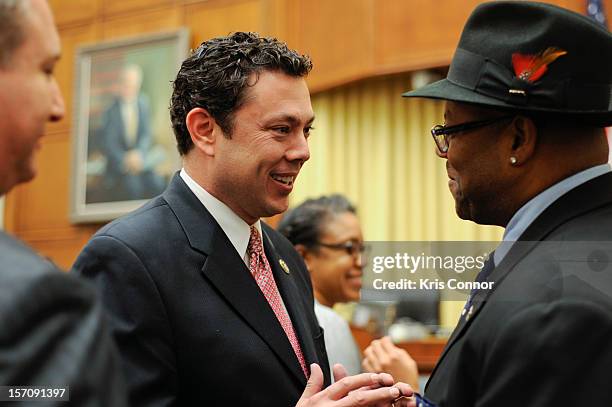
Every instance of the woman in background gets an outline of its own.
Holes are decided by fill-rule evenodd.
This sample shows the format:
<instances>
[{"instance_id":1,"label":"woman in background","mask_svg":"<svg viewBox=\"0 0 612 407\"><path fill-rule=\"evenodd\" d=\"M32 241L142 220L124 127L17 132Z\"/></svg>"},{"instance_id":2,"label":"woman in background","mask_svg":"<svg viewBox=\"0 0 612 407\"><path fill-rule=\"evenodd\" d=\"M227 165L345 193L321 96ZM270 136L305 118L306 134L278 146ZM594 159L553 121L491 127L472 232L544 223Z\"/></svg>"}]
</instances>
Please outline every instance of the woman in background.
<instances>
[{"instance_id":1,"label":"woman in background","mask_svg":"<svg viewBox=\"0 0 612 407\"><path fill-rule=\"evenodd\" d=\"M343 195L331 195L307 200L286 214L278 226L279 231L291 241L304 260L309 271L313 285L315 301L315 313L321 326L324 330L324 336L330 367L337 363L343 364L350 376L362 372L360 354L347 322L331 308L337 303L359 301L363 270L365 264L363 236L355 208ZM396 380L403 380L418 391L418 372L414 360L403 350L395 347L387 337L380 340L373 341L366 351L363 367L366 371L385 372L392 374Z\"/></svg>"}]
</instances>

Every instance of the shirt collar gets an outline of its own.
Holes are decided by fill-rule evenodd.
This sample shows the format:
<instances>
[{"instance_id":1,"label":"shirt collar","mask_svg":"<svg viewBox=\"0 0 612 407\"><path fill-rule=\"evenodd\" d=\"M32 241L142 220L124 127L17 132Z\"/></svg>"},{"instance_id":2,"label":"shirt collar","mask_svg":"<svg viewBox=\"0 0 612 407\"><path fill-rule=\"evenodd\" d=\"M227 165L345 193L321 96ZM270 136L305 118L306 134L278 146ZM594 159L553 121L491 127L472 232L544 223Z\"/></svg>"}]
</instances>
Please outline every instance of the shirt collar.
<instances>
[{"instance_id":1,"label":"shirt collar","mask_svg":"<svg viewBox=\"0 0 612 407\"><path fill-rule=\"evenodd\" d=\"M217 222L232 244L241 258L246 262L247 256L247 249L250 237L250 226L224 203L212 195L190 177L183 167L180 172L180 176L185 182L189 188L196 196ZM260 220L257 220L254 225L262 237L261 224Z\"/></svg>"},{"instance_id":2,"label":"shirt collar","mask_svg":"<svg viewBox=\"0 0 612 407\"><path fill-rule=\"evenodd\" d=\"M495 250L494 257L494 261L496 266L501 262L514 243L540 214L549 206L567 192L588 181L611 171L612 171L611 165L606 163L589 168L573 175L557 183L543 191L537 195L525 204L513 215L505 229L503 240L499 247Z\"/></svg>"}]
</instances>

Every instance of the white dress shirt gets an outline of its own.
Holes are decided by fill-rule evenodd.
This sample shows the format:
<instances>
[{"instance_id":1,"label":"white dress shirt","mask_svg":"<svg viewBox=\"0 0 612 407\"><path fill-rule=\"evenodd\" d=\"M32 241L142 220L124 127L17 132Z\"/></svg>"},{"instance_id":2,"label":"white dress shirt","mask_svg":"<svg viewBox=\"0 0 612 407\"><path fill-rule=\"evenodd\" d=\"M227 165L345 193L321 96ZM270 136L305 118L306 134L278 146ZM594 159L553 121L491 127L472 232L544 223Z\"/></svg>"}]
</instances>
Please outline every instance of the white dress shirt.
<instances>
[{"instance_id":1,"label":"white dress shirt","mask_svg":"<svg viewBox=\"0 0 612 407\"><path fill-rule=\"evenodd\" d=\"M250 263L247 251L248 245L250 238L250 226L224 203L213 196L189 176L183 167L180 172L180 175L190 189L214 218L228 238L247 267L250 269ZM260 220L257 220L253 226L257 229L261 237L263 243L264 239L262 232ZM281 294L280 299L281 304L289 316Z\"/></svg>"},{"instance_id":2,"label":"white dress shirt","mask_svg":"<svg viewBox=\"0 0 612 407\"><path fill-rule=\"evenodd\" d=\"M249 260L247 250L250 237L250 226L224 203L216 198L208 192L189 176L183 167L180 172L180 176L185 182L189 188L196 196L217 222L247 266L249 268ZM260 220L257 220L254 225L262 237L262 242L263 239Z\"/></svg>"}]
</instances>

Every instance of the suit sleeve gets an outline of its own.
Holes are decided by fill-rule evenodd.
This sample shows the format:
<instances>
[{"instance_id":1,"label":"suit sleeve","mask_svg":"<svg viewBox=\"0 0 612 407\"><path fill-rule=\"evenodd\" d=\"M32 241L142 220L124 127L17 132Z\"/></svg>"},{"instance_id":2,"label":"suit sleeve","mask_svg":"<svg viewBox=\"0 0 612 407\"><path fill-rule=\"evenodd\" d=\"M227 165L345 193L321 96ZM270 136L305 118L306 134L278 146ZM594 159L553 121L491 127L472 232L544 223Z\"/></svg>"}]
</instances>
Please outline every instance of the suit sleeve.
<instances>
[{"instance_id":1,"label":"suit sleeve","mask_svg":"<svg viewBox=\"0 0 612 407\"><path fill-rule=\"evenodd\" d=\"M9 295L17 300L9 302L5 301L0 318L0 385L24 386L69 387L69 403L49 400L36 401L35 405L46 406L64 405L85 406L126 406L126 399L124 379L121 373L120 363L99 303L95 299L93 291L80 280L54 269L40 274L21 285Z\"/></svg>"},{"instance_id":2,"label":"suit sleeve","mask_svg":"<svg viewBox=\"0 0 612 407\"><path fill-rule=\"evenodd\" d=\"M478 401L476 405L480 407L528 406L583 405L612 405L612 394L609 383L609 370L612 365L612 349L610 342L612 335L612 316L597 304L581 301L560 300L549 304L545 303L533 305L522 311L507 322L490 349L481 374L481 381L478 385Z\"/></svg>"},{"instance_id":3,"label":"suit sleeve","mask_svg":"<svg viewBox=\"0 0 612 407\"><path fill-rule=\"evenodd\" d=\"M102 299L110 320L112 331L118 347L128 385L129 402L131 406L168 406L177 404L176 396L179 392L173 336L162 299L155 283L142 261L131 248L117 238L108 236L95 236L81 253L73 267L73 271L92 279Z\"/></svg>"}]
</instances>

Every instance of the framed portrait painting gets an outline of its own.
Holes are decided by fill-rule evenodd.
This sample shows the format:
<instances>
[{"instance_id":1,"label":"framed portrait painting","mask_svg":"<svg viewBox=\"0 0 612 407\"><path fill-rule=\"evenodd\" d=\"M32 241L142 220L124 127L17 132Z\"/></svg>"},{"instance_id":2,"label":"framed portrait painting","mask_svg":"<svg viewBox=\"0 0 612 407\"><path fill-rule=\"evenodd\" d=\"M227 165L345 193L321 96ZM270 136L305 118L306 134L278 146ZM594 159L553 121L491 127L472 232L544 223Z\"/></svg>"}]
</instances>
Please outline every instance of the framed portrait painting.
<instances>
[{"instance_id":1,"label":"framed portrait painting","mask_svg":"<svg viewBox=\"0 0 612 407\"><path fill-rule=\"evenodd\" d=\"M182 61L187 55L189 45L188 30L182 30L102 43L79 48L76 55L74 111L73 120L73 152L71 196L71 220L75 223L107 221L129 212L163 191L173 173L179 168L179 159L171 126L168 108L174 79Z\"/></svg>"}]
</instances>

